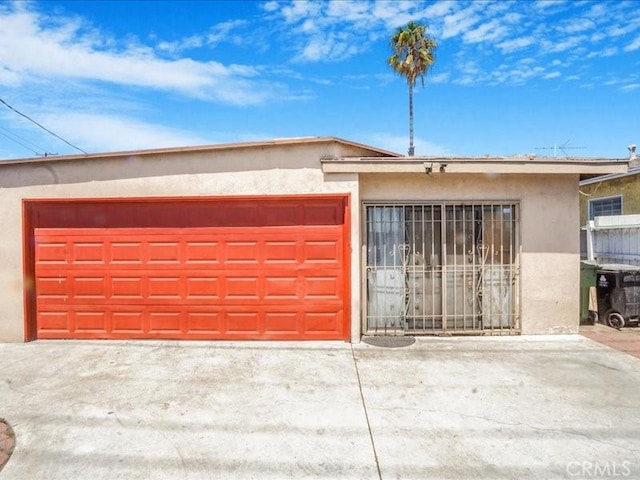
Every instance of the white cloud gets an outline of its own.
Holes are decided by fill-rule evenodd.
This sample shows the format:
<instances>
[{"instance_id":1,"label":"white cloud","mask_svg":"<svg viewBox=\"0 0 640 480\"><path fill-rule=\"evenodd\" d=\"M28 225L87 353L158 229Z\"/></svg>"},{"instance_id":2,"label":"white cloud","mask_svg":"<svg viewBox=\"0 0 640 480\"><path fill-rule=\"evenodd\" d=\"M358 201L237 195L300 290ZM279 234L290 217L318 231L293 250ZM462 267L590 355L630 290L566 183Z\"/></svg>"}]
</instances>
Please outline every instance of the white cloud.
<instances>
[{"instance_id":1,"label":"white cloud","mask_svg":"<svg viewBox=\"0 0 640 480\"><path fill-rule=\"evenodd\" d=\"M328 4L327 15L331 17L339 18L343 21L359 22L365 20L371 19L371 2L359 1L330 0Z\"/></svg>"},{"instance_id":2,"label":"white cloud","mask_svg":"<svg viewBox=\"0 0 640 480\"><path fill-rule=\"evenodd\" d=\"M468 43L476 43L492 41L504 36L507 31L508 30L495 19L481 25L476 29L465 32L463 36L463 40Z\"/></svg>"},{"instance_id":3,"label":"white cloud","mask_svg":"<svg viewBox=\"0 0 640 480\"><path fill-rule=\"evenodd\" d=\"M310 39L300 54L298 59L304 61L336 61L351 57L357 53L359 47L348 40L344 34L336 33L329 33L324 36L316 36Z\"/></svg>"},{"instance_id":4,"label":"white cloud","mask_svg":"<svg viewBox=\"0 0 640 480\"><path fill-rule=\"evenodd\" d=\"M408 150L409 140L408 136L398 135L387 133L372 133L364 136L363 143L387 150L393 152L401 154L406 154ZM424 156L453 156L448 148L423 139L419 137L414 137L415 155Z\"/></svg>"},{"instance_id":5,"label":"white cloud","mask_svg":"<svg viewBox=\"0 0 640 480\"><path fill-rule=\"evenodd\" d=\"M555 41L547 39L544 43L548 51L556 53L563 52L574 48L584 43L587 37L585 36L576 36L574 37L569 37L559 41Z\"/></svg>"},{"instance_id":6,"label":"white cloud","mask_svg":"<svg viewBox=\"0 0 640 480\"><path fill-rule=\"evenodd\" d=\"M509 40L505 40L497 45L504 53L510 53L527 47L535 43L535 39L531 37L522 37L513 39Z\"/></svg>"},{"instance_id":7,"label":"white cloud","mask_svg":"<svg viewBox=\"0 0 640 480\"><path fill-rule=\"evenodd\" d=\"M287 23L294 23L302 19L310 17L315 17L319 15L321 11L322 5L316 2L307 0L298 0L282 6L280 10Z\"/></svg>"},{"instance_id":8,"label":"white cloud","mask_svg":"<svg viewBox=\"0 0 640 480\"><path fill-rule=\"evenodd\" d=\"M595 23L591 20L587 19L573 19L567 21L563 26L559 27L559 31L569 34L577 33L592 29L595 27Z\"/></svg>"},{"instance_id":9,"label":"white cloud","mask_svg":"<svg viewBox=\"0 0 640 480\"><path fill-rule=\"evenodd\" d=\"M544 75L542 78L546 80L557 78L561 76L561 73L557 71L555 71Z\"/></svg>"},{"instance_id":10,"label":"white cloud","mask_svg":"<svg viewBox=\"0 0 640 480\"><path fill-rule=\"evenodd\" d=\"M620 90L625 91L634 91L638 89L640 89L640 83L632 83L634 84L629 84L624 86L620 88Z\"/></svg>"},{"instance_id":11,"label":"white cloud","mask_svg":"<svg viewBox=\"0 0 640 480\"><path fill-rule=\"evenodd\" d=\"M477 13L476 8L472 6L472 7L465 9L444 17L444 21L443 30L441 35L442 39L452 38L464 32L465 32L475 24L481 20Z\"/></svg>"},{"instance_id":12,"label":"white cloud","mask_svg":"<svg viewBox=\"0 0 640 480\"><path fill-rule=\"evenodd\" d=\"M564 4L566 2L563 0L537 0L535 3L535 7L540 10L544 10Z\"/></svg>"},{"instance_id":13,"label":"white cloud","mask_svg":"<svg viewBox=\"0 0 640 480\"><path fill-rule=\"evenodd\" d=\"M158 57L150 48L143 45L129 45L124 48L106 48L111 42L101 39L98 31L86 31L79 20L56 18L54 22L26 9L9 10L0 8L0 63L2 67L0 79L13 85L39 78L45 79L64 78L106 82L126 86L146 87L163 90L172 90L188 96L240 105L261 103L267 99L269 90L248 80L257 73L253 67L238 65L225 66L217 61L200 62L187 58L168 60ZM198 43L194 36L190 42Z\"/></svg>"},{"instance_id":14,"label":"white cloud","mask_svg":"<svg viewBox=\"0 0 640 480\"><path fill-rule=\"evenodd\" d=\"M640 36L637 36L630 44L624 47L624 51L629 52L634 51L640 49Z\"/></svg>"},{"instance_id":15,"label":"white cloud","mask_svg":"<svg viewBox=\"0 0 640 480\"><path fill-rule=\"evenodd\" d=\"M158 124L149 123L125 117L114 115L104 115L88 113L79 113L63 111L43 115L42 122L47 125L54 125L57 134L89 152L128 150L195 145L207 143L203 138L169 127Z\"/></svg>"},{"instance_id":16,"label":"white cloud","mask_svg":"<svg viewBox=\"0 0 640 480\"><path fill-rule=\"evenodd\" d=\"M451 77L450 73L446 72L448 73L443 73L432 75L426 76L426 80L436 84L442 83L446 83L450 78Z\"/></svg>"},{"instance_id":17,"label":"white cloud","mask_svg":"<svg viewBox=\"0 0 640 480\"><path fill-rule=\"evenodd\" d=\"M441 0L429 6L419 14L421 18L430 19L444 16L450 12L455 6L457 2L454 0Z\"/></svg>"},{"instance_id":18,"label":"white cloud","mask_svg":"<svg viewBox=\"0 0 640 480\"><path fill-rule=\"evenodd\" d=\"M615 55L618 53L618 49L615 47L611 47L600 50L594 51L593 51L588 54L586 58L591 58L610 57Z\"/></svg>"}]
</instances>

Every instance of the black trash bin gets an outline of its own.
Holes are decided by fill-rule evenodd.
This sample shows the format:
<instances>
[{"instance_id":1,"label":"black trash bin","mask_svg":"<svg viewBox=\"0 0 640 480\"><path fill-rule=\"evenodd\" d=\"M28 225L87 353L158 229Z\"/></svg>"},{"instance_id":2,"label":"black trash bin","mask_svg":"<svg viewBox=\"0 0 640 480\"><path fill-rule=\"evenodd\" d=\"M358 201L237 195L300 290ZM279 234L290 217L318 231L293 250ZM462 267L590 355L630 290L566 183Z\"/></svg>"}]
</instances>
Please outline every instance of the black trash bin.
<instances>
[{"instance_id":1,"label":"black trash bin","mask_svg":"<svg viewBox=\"0 0 640 480\"><path fill-rule=\"evenodd\" d=\"M632 323L637 323L640 316L640 267L625 265L613 265L609 266L600 266L596 275L596 285L599 319L604 323L612 327L617 328L628 326Z\"/></svg>"}]
</instances>

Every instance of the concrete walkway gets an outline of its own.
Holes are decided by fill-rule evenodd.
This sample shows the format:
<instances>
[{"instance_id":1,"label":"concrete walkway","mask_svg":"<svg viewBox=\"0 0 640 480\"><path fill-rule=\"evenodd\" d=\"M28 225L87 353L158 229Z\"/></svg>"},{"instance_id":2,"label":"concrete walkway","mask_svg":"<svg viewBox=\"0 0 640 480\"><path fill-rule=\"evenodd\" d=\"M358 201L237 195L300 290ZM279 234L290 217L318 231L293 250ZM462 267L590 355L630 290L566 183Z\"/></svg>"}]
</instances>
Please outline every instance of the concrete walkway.
<instances>
[{"instance_id":1,"label":"concrete walkway","mask_svg":"<svg viewBox=\"0 0 640 480\"><path fill-rule=\"evenodd\" d=\"M640 360L577 335L550 337L419 339L414 345L397 349L332 342L74 342L42 341L25 344L0 344L0 416L10 421L16 436L15 451L0 474L1 480L24 480L325 478L338 479L460 479L589 478L610 476L640 478Z\"/></svg>"}]
</instances>

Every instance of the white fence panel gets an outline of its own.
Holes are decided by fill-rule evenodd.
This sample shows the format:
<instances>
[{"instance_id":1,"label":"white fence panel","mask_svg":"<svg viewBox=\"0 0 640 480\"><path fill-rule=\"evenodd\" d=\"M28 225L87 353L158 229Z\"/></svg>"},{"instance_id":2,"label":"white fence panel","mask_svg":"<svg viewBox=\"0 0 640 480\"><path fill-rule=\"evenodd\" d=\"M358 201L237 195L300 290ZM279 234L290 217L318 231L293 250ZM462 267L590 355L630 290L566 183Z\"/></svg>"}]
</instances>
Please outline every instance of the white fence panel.
<instances>
[{"instance_id":1,"label":"white fence panel","mask_svg":"<svg viewBox=\"0 0 640 480\"><path fill-rule=\"evenodd\" d=\"M640 225L637 221L637 215L628 215L625 216L597 217L593 225L590 226L587 233L591 232L593 243L593 256L595 261L599 264L624 264L640 266Z\"/></svg>"}]
</instances>

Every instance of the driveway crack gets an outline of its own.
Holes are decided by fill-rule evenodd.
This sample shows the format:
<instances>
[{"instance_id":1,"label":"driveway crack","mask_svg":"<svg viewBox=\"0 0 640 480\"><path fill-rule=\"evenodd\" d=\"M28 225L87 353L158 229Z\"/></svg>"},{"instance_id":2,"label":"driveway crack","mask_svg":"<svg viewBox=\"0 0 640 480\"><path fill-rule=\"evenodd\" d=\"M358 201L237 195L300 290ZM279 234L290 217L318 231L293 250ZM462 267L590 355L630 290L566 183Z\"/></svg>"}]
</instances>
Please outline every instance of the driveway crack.
<instances>
[{"instance_id":1,"label":"driveway crack","mask_svg":"<svg viewBox=\"0 0 640 480\"><path fill-rule=\"evenodd\" d=\"M358 383L359 391L364 412L374 457L379 480L382 480L381 470L371 426L367 408L363 392L361 379L355 354L352 343L351 346L351 351Z\"/></svg>"}]
</instances>

